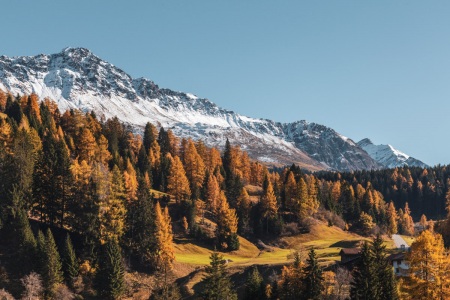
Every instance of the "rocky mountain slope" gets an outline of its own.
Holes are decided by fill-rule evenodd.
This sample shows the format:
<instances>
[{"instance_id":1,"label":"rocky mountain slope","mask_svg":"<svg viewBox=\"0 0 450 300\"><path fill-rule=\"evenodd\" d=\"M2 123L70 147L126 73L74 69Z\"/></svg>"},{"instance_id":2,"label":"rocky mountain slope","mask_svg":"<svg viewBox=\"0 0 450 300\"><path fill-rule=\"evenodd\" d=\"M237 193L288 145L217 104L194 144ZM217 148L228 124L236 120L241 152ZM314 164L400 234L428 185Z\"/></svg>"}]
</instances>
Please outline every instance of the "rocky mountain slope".
<instances>
[{"instance_id":1,"label":"rocky mountain slope","mask_svg":"<svg viewBox=\"0 0 450 300\"><path fill-rule=\"evenodd\" d=\"M384 166L388 168L392 168L404 166L416 167L420 167L424 168L428 167L428 165L419 160L412 157L396 149L390 145L374 145L370 139L366 138L357 143L360 147L366 151L372 158Z\"/></svg>"},{"instance_id":2,"label":"rocky mountain slope","mask_svg":"<svg viewBox=\"0 0 450 300\"><path fill-rule=\"evenodd\" d=\"M233 144L239 145L248 152L251 157L275 165L282 165L294 163L311 170L330 169L344 171L381 168L388 166L373 157L356 143L325 126L304 121L283 124L269 120L250 118L219 107L207 99L201 98L191 94L160 88L153 82L144 78L133 79L125 72L95 55L86 48L67 48L58 54L23 57L12 57L0 56L0 89L16 94L35 93L42 99L48 97L56 101L62 111L76 107L84 111L94 110L98 116L108 118L116 116L123 121L132 125L139 131L148 122L171 129L179 136L204 140L207 145L223 147L226 137Z\"/></svg>"}]
</instances>

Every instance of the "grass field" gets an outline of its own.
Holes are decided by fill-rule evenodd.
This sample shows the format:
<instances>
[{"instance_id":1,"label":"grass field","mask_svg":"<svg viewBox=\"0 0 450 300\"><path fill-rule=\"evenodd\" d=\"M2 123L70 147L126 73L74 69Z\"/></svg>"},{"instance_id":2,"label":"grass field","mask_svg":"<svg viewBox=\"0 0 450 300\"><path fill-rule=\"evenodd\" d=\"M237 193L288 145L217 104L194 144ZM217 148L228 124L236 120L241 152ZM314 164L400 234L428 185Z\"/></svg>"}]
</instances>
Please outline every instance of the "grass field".
<instances>
[{"instance_id":1,"label":"grass field","mask_svg":"<svg viewBox=\"0 0 450 300\"><path fill-rule=\"evenodd\" d=\"M356 247L363 238L361 236L347 232L335 227L329 227L322 223L318 223L312 227L311 232L291 237L287 237L281 238L279 247L270 247L269 251L261 251L253 244L240 236L240 249L236 251L222 253L225 259L229 259L229 266L247 266L257 264L266 264L270 265L285 264L292 261L294 251L302 251L305 256L307 255L306 251L313 247L317 252L320 262L324 264L328 264L340 259L339 253L342 248ZM212 250L194 243L188 240L178 241L175 246L175 256L177 262L199 266L205 265L209 263L209 257Z\"/></svg>"}]
</instances>

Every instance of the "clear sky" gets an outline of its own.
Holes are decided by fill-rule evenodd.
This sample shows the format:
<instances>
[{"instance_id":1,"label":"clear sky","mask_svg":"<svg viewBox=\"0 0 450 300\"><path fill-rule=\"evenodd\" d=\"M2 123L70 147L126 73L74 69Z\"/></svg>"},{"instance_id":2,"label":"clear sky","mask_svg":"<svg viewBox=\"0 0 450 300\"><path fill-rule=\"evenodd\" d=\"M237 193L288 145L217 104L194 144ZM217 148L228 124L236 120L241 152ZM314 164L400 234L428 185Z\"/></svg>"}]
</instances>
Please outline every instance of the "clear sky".
<instances>
[{"instance_id":1,"label":"clear sky","mask_svg":"<svg viewBox=\"0 0 450 300\"><path fill-rule=\"evenodd\" d=\"M11 56L55 53L67 46L86 47L102 58L121 68L133 77L146 77L163 87L195 94L209 99L220 106L248 116L287 122L303 119L329 126L356 141L369 136L375 144L391 144L404 152L433 165L450 163L450 120L450 1L379 0L375 1L348 0L318 1L230 1L182 1L163 0L157 1L65 1L4 1L1 6L0 22L2 26L0 54Z\"/></svg>"}]
</instances>

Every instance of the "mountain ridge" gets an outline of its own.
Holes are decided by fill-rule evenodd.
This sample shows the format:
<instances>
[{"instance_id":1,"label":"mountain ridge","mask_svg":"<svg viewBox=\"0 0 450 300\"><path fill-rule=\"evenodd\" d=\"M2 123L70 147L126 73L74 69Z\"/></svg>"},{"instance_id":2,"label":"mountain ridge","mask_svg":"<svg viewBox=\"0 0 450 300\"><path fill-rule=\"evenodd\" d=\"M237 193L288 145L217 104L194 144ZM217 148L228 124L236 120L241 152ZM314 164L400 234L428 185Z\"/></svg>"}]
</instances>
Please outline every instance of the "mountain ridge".
<instances>
[{"instance_id":1,"label":"mountain ridge","mask_svg":"<svg viewBox=\"0 0 450 300\"><path fill-rule=\"evenodd\" d=\"M189 93L179 92L160 87L152 81L142 77L134 79L123 70L99 58L88 49L67 47L57 54L13 57L0 56L0 88L15 94L25 94L36 93L41 99L48 97L56 101L61 110L76 108L86 111L93 110L99 116L107 118L115 116L141 131L146 122L151 122L159 126L172 129L178 136L204 140L207 145L222 147L227 137L232 144L237 144L247 151L251 157L273 165L283 165L295 163L308 170L331 170L348 171L364 169L376 169L387 167L372 157L369 153L352 140L323 125L308 122L304 120L290 123L283 123L265 119L250 118L220 107L205 98L201 98Z\"/></svg>"}]
</instances>

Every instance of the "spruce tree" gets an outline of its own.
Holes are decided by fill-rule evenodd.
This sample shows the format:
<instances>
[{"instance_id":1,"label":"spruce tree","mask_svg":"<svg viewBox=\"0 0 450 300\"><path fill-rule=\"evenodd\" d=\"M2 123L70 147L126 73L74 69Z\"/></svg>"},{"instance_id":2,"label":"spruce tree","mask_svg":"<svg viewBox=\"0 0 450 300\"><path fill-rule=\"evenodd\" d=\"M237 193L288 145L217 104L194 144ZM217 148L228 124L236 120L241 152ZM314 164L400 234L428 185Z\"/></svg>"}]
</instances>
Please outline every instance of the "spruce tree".
<instances>
[{"instance_id":1,"label":"spruce tree","mask_svg":"<svg viewBox=\"0 0 450 300\"><path fill-rule=\"evenodd\" d=\"M205 270L207 274L203 277L204 287L202 294L201 292L201 297L206 300L237 300L237 295L233 289L232 284L226 273L225 266L226 263L222 255L215 251L210 255L210 266L207 266Z\"/></svg>"},{"instance_id":2,"label":"spruce tree","mask_svg":"<svg viewBox=\"0 0 450 300\"><path fill-rule=\"evenodd\" d=\"M318 262L315 251L314 249L311 249L308 255L308 259L306 261L306 265L304 270L305 274L305 279L304 277L305 285L304 283L306 294L306 299L320 299L321 294L324 289L323 283L324 279L322 274L322 270L318 264Z\"/></svg>"},{"instance_id":3,"label":"spruce tree","mask_svg":"<svg viewBox=\"0 0 450 300\"><path fill-rule=\"evenodd\" d=\"M64 246L64 251L62 256L62 260L64 275L66 281L69 286L71 286L74 279L78 276L79 272L79 266L75 252L69 234L67 234Z\"/></svg>"},{"instance_id":4,"label":"spruce tree","mask_svg":"<svg viewBox=\"0 0 450 300\"><path fill-rule=\"evenodd\" d=\"M249 300L264 299L265 295L265 288L264 284L263 279L256 266L253 266L252 270L251 271L248 275L247 280L245 286L245 299Z\"/></svg>"},{"instance_id":5,"label":"spruce tree","mask_svg":"<svg viewBox=\"0 0 450 300\"><path fill-rule=\"evenodd\" d=\"M96 286L99 296L105 299L118 299L123 294L125 286L124 279L124 268L122 260L121 249L118 243L115 239L110 240L103 246L102 253L99 260L99 264L96 277Z\"/></svg>"},{"instance_id":6,"label":"spruce tree","mask_svg":"<svg viewBox=\"0 0 450 300\"><path fill-rule=\"evenodd\" d=\"M392 267L386 257L386 246L383 245L383 241L380 235L377 235L374 239L372 243L371 249L373 257L375 264L374 266L375 270L374 279L372 282L372 294L376 296L378 299L387 300L391 299L394 300L398 299L398 295L395 278Z\"/></svg>"},{"instance_id":7,"label":"spruce tree","mask_svg":"<svg viewBox=\"0 0 450 300\"><path fill-rule=\"evenodd\" d=\"M49 227L46 232L45 245L45 251L46 257L45 261L43 278L45 289L47 294L52 295L59 284L63 282L63 277L62 266L60 256L52 233Z\"/></svg>"},{"instance_id":8,"label":"spruce tree","mask_svg":"<svg viewBox=\"0 0 450 300\"><path fill-rule=\"evenodd\" d=\"M361 255L360 260L352 272L353 280L351 283L351 289L350 291L351 299L360 300L360 299L369 300L377 300L378 298L373 293L373 286L375 282L374 269L374 261L372 253L369 246L367 242L365 242L361 250Z\"/></svg>"}]
</instances>

